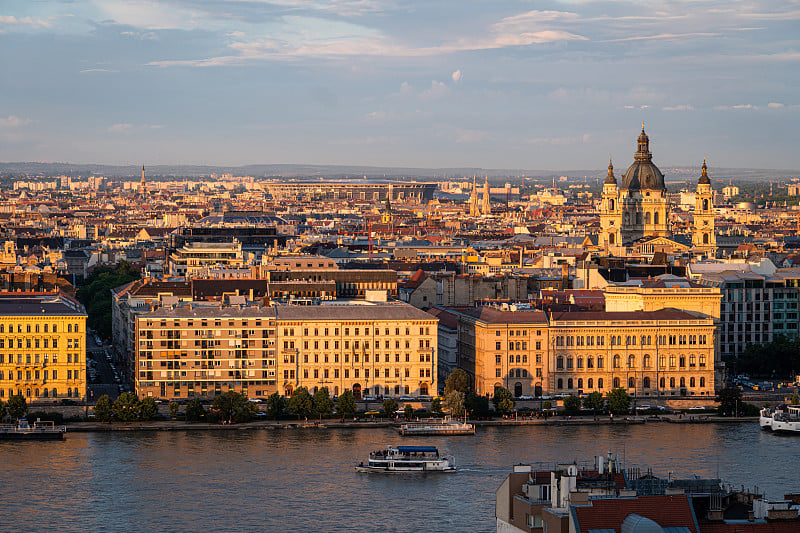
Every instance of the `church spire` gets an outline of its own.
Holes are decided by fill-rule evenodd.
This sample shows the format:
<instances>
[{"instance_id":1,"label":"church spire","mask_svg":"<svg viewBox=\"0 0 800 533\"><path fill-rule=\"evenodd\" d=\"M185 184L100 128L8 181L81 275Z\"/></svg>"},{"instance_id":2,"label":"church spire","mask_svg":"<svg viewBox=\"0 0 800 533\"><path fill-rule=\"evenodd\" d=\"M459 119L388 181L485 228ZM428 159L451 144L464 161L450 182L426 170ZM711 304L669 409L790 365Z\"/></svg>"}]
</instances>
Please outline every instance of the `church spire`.
<instances>
[{"instance_id":1,"label":"church spire","mask_svg":"<svg viewBox=\"0 0 800 533\"><path fill-rule=\"evenodd\" d=\"M644 120L642 123L642 129L641 133L638 138L637 145L637 152L635 155L635 161L649 161L653 158L649 150L649 138L645 131L644 126Z\"/></svg>"},{"instance_id":2,"label":"church spire","mask_svg":"<svg viewBox=\"0 0 800 533\"><path fill-rule=\"evenodd\" d=\"M482 215L491 215L490 198L490 193L488 181L488 174L486 174L485 181L483 197L482 202Z\"/></svg>"},{"instance_id":3,"label":"church spire","mask_svg":"<svg viewBox=\"0 0 800 533\"><path fill-rule=\"evenodd\" d=\"M707 173L707 170L706 159L704 155L704 160L701 169L701 176L698 182L700 184L710 184L710 180Z\"/></svg>"},{"instance_id":4,"label":"church spire","mask_svg":"<svg viewBox=\"0 0 800 533\"><path fill-rule=\"evenodd\" d=\"M604 184L612 184L616 185L617 183L615 176L614 177L613 164L610 156L609 160L608 171L607 176L604 182Z\"/></svg>"}]
</instances>

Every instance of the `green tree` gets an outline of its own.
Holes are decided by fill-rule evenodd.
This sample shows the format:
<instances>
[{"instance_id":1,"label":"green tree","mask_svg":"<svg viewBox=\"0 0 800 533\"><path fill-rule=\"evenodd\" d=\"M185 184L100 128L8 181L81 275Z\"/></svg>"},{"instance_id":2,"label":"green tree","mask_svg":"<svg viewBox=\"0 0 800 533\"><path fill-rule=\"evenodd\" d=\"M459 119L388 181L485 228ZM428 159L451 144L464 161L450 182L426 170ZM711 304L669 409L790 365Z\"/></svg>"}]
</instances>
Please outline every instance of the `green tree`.
<instances>
[{"instance_id":1,"label":"green tree","mask_svg":"<svg viewBox=\"0 0 800 533\"><path fill-rule=\"evenodd\" d=\"M441 416L442 414L442 403L439 397L432 399L431 406L431 410L433 415L437 416Z\"/></svg>"},{"instance_id":2,"label":"green tree","mask_svg":"<svg viewBox=\"0 0 800 533\"><path fill-rule=\"evenodd\" d=\"M178 416L180 408L180 406L177 402L173 401L169 403L169 411L171 418L176 419Z\"/></svg>"},{"instance_id":3,"label":"green tree","mask_svg":"<svg viewBox=\"0 0 800 533\"><path fill-rule=\"evenodd\" d=\"M552 409L552 403L548 400L547 400L542 403L542 408L543 410L547 410Z\"/></svg>"},{"instance_id":4,"label":"green tree","mask_svg":"<svg viewBox=\"0 0 800 533\"><path fill-rule=\"evenodd\" d=\"M413 408L410 404L406 403L404 407L404 417L409 420L414 417L413 416Z\"/></svg>"},{"instance_id":5,"label":"green tree","mask_svg":"<svg viewBox=\"0 0 800 533\"><path fill-rule=\"evenodd\" d=\"M487 397L470 392L466 396L464 399L464 407L467 414L473 418L485 418L490 415L489 406L489 400Z\"/></svg>"},{"instance_id":6,"label":"green tree","mask_svg":"<svg viewBox=\"0 0 800 533\"><path fill-rule=\"evenodd\" d=\"M202 403L199 399L195 398L187 403L185 411L185 418L187 422L197 422L204 419L206 411Z\"/></svg>"},{"instance_id":7,"label":"green tree","mask_svg":"<svg viewBox=\"0 0 800 533\"><path fill-rule=\"evenodd\" d=\"M774 338L773 342L766 344L749 344L735 362L735 366L738 372L743 372L754 376L767 377L792 378L800 372L800 339L781 335Z\"/></svg>"},{"instance_id":8,"label":"green tree","mask_svg":"<svg viewBox=\"0 0 800 533\"><path fill-rule=\"evenodd\" d=\"M724 387L716 398L719 403L718 411L721 416L734 416L742 403L742 397L741 390L737 387Z\"/></svg>"},{"instance_id":9,"label":"green tree","mask_svg":"<svg viewBox=\"0 0 800 533\"><path fill-rule=\"evenodd\" d=\"M115 288L140 278L140 272L126 261L122 261L115 267L97 266L78 288L77 297L85 306L87 313L87 326L93 329L103 338L111 338L111 290Z\"/></svg>"},{"instance_id":10,"label":"green tree","mask_svg":"<svg viewBox=\"0 0 800 533\"><path fill-rule=\"evenodd\" d=\"M594 415L605 407L605 399L601 393L596 391L589 394L584 400L584 406L593 410Z\"/></svg>"},{"instance_id":11,"label":"green tree","mask_svg":"<svg viewBox=\"0 0 800 533\"><path fill-rule=\"evenodd\" d=\"M579 397L574 395L570 395L563 399L563 404L566 414L571 415L575 415L579 413L581 404L581 401Z\"/></svg>"},{"instance_id":12,"label":"green tree","mask_svg":"<svg viewBox=\"0 0 800 533\"><path fill-rule=\"evenodd\" d=\"M28 410L27 403L24 396L17 394L9 397L6 408L10 417L15 420L24 417Z\"/></svg>"},{"instance_id":13,"label":"green tree","mask_svg":"<svg viewBox=\"0 0 800 533\"><path fill-rule=\"evenodd\" d=\"M446 394L443 404L444 410L454 417L459 417L464 415L464 401L465 397L464 393L458 390L453 390Z\"/></svg>"},{"instance_id":14,"label":"green tree","mask_svg":"<svg viewBox=\"0 0 800 533\"><path fill-rule=\"evenodd\" d=\"M315 392L312 399L313 411L318 414L324 417L330 415L333 410L333 403L330 397L328 387L322 387Z\"/></svg>"},{"instance_id":15,"label":"green tree","mask_svg":"<svg viewBox=\"0 0 800 533\"><path fill-rule=\"evenodd\" d=\"M508 414L514 407L513 396L509 390L503 387L495 387L492 401L497 411L502 414Z\"/></svg>"},{"instance_id":16,"label":"green tree","mask_svg":"<svg viewBox=\"0 0 800 533\"><path fill-rule=\"evenodd\" d=\"M141 420L145 421L149 421L155 419L158 414L158 406L153 398L147 397L141 402L140 411L140 416Z\"/></svg>"},{"instance_id":17,"label":"green tree","mask_svg":"<svg viewBox=\"0 0 800 533\"><path fill-rule=\"evenodd\" d=\"M269 418L277 420L283 415L286 409L286 399L276 391L266 399L266 413Z\"/></svg>"},{"instance_id":18,"label":"green tree","mask_svg":"<svg viewBox=\"0 0 800 533\"><path fill-rule=\"evenodd\" d=\"M798 396L798 392L799 391L795 390L792 396L790 401L791 405L796 405L800 404L800 396Z\"/></svg>"},{"instance_id":19,"label":"green tree","mask_svg":"<svg viewBox=\"0 0 800 533\"><path fill-rule=\"evenodd\" d=\"M465 395L471 390L469 374L464 370L459 368L454 370L446 379L445 384L445 395L453 391L458 391Z\"/></svg>"},{"instance_id":20,"label":"green tree","mask_svg":"<svg viewBox=\"0 0 800 533\"><path fill-rule=\"evenodd\" d=\"M630 404L631 400L624 388L620 387L611 390L607 393L608 405L612 413L617 414L624 414L628 412L630 408Z\"/></svg>"},{"instance_id":21,"label":"green tree","mask_svg":"<svg viewBox=\"0 0 800 533\"><path fill-rule=\"evenodd\" d=\"M135 394L126 392L121 394L114 402L112 410L114 418L119 421L128 422L136 421L140 419L141 409L141 402Z\"/></svg>"},{"instance_id":22,"label":"green tree","mask_svg":"<svg viewBox=\"0 0 800 533\"><path fill-rule=\"evenodd\" d=\"M94 413L96 421L107 423L111 422L113 418L113 406L110 398L107 394L103 394L97 401L94 407Z\"/></svg>"},{"instance_id":23,"label":"green tree","mask_svg":"<svg viewBox=\"0 0 800 533\"><path fill-rule=\"evenodd\" d=\"M235 391L229 391L216 397L212 404L212 410L218 419L224 423L245 422L251 418L254 405L248 401L247 397Z\"/></svg>"},{"instance_id":24,"label":"green tree","mask_svg":"<svg viewBox=\"0 0 800 533\"><path fill-rule=\"evenodd\" d=\"M385 398L382 405L385 417L390 419L394 417L394 413L398 410L398 405L397 401L392 398Z\"/></svg>"},{"instance_id":25,"label":"green tree","mask_svg":"<svg viewBox=\"0 0 800 533\"><path fill-rule=\"evenodd\" d=\"M299 418L308 417L313 411L313 401L311 396L306 388L301 386L294 390L288 402L288 410L293 413Z\"/></svg>"},{"instance_id":26,"label":"green tree","mask_svg":"<svg viewBox=\"0 0 800 533\"><path fill-rule=\"evenodd\" d=\"M349 418L355 415L356 407L354 396L350 390L346 390L338 397L337 406L337 413L344 418Z\"/></svg>"},{"instance_id":27,"label":"green tree","mask_svg":"<svg viewBox=\"0 0 800 533\"><path fill-rule=\"evenodd\" d=\"M0 421L2 421L7 415L7 407L4 401L0 400Z\"/></svg>"}]
</instances>

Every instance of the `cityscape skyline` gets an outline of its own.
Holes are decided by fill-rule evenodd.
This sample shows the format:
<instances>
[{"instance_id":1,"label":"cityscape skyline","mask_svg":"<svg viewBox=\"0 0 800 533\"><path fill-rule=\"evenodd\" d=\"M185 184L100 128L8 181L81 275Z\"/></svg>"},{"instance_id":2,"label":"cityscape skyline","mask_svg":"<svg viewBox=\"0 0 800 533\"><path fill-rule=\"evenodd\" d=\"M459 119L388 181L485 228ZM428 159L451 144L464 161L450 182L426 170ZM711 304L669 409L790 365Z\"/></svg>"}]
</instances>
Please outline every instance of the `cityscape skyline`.
<instances>
[{"instance_id":1,"label":"cityscape skyline","mask_svg":"<svg viewBox=\"0 0 800 533\"><path fill-rule=\"evenodd\" d=\"M793 66L800 58L795 28L800 15L797 1L777 7L765 2L600 2L494 3L490 6L360 1L320 3L295 0L214 2L138 1L7 3L0 11L4 102L0 108L0 161L69 161L103 164L135 163L216 165L279 164L362 165L388 167L601 168L611 155L618 166L628 165L636 148L630 141L644 119L655 159L662 165L698 165L705 154L711 168L800 168L790 132L800 106L792 90L798 80Z\"/></svg>"}]
</instances>

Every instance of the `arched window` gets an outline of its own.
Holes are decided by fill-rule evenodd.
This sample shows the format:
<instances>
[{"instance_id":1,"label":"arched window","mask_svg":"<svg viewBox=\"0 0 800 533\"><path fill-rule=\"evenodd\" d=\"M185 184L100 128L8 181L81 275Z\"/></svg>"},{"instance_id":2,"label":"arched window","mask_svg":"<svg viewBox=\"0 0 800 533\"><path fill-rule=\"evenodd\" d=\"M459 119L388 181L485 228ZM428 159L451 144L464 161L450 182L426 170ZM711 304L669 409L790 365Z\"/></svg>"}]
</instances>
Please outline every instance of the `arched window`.
<instances>
[{"instance_id":1,"label":"arched window","mask_svg":"<svg viewBox=\"0 0 800 533\"><path fill-rule=\"evenodd\" d=\"M660 224L659 223L659 213L657 212L655 212L653 216L653 223L656 225Z\"/></svg>"},{"instance_id":2,"label":"arched window","mask_svg":"<svg viewBox=\"0 0 800 533\"><path fill-rule=\"evenodd\" d=\"M593 387L593 379L591 378L590 377L587 381L587 385L589 389L592 389Z\"/></svg>"},{"instance_id":3,"label":"arched window","mask_svg":"<svg viewBox=\"0 0 800 533\"><path fill-rule=\"evenodd\" d=\"M578 388L579 389L583 389L583 380L582 378L578 378L577 382Z\"/></svg>"},{"instance_id":4,"label":"arched window","mask_svg":"<svg viewBox=\"0 0 800 533\"><path fill-rule=\"evenodd\" d=\"M708 245L709 243L709 235L706 233L704 233L703 236L703 244Z\"/></svg>"},{"instance_id":5,"label":"arched window","mask_svg":"<svg viewBox=\"0 0 800 533\"><path fill-rule=\"evenodd\" d=\"M68 324L67 327L67 332L70 333L72 332L72 324Z\"/></svg>"},{"instance_id":6,"label":"arched window","mask_svg":"<svg viewBox=\"0 0 800 533\"><path fill-rule=\"evenodd\" d=\"M613 359L613 368L616 369L620 368L620 357L619 355L615 355Z\"/></svg>"},{"instance_id":7,"label":"arched window","mask_svg":"<svg viewBox=\"0 0 800 533\"><path fill-rule=\"evenodd\" d=\"M573 389L573 378L568 378L567 384L567 388L569 389Z\"/></svg>"},{"instance_id":8,"label":"arched window","mask_svg":"<svg viewBox=\"0 0 800 533\"><path fill-rule=\"evenodd\" d=\"M708 210L708 206L709 204L707 199L703 199L702 204L702 209L705 210L703 211Z\"/></svg>"},{"instance_id":9,"label":"arched window","mask_svg":"<svg viewBox=\"0 0 800 533\"><path fill-rule=\"evenodd\" d=\"M609 199L609 210L612 210L612 212L615 208L615 203L614 199Z\"/></svg>"},{"instance_id":10,"label":"arched window","mask_svg":"<svg viewBox=\"0 0 800 533\"><path fill-rule=\"evenodd\" d=\"M651 384L650 379L649 377L644 377L643 380L643 388L646 389L650 389Z\"/></svg>"},{"instance_id":11,"label":"arched window","mask_svg":"<svg viewBox=\"0 0 800 533\"><path fill-rule=\"evenodd\" d=\"M685 389L686 385L685 377L681 377L680 380L680 387Z\"/></svg>"},{"instance_id":12,"label":"arched window","mask_svg":"<svg viewBox=\"0 0 800 533\"><path fill-rule=\"evenodd\" d=\"M646 212L645 217L645 223L646 225L650 225L651 223L651 216L650 212Z\"/></svg>"},{"instance_id":13,"label":"arched window","mask_svg":"<svg viewBox=\"0 0 800 533\"><path fill-rule=\"evenodd\" d=\"M561 378L560 377L557 381L557 389L563 389L563 379Z\"/></svg>"},{"instance_id":14,"label":"arched window","mask_svg":"<svg viewBox=\"0 0 800 533\"><path fill-rule=\"evenodd\" d=\"M613 379L613 388L619 388L620 386L620 379L617 377Z\"/></svg>"},{"instance_id":15,"label":"arched window","mask_svg":"<svg viewBox=\"0 0 800 533\"><path fill-rule=\"evenodd\" d=\"M604 357L602 356L598 356L597 361L597 368L600 369L604 368Z\"/></svg>"},{"instance_id":16,"label":"arched window","mask_svg":"<svg viewBox=\"0 0 800 533\"><path fill-rule=\"evenodd\" d=\"M665 379L666 378L662 377L659 382L659 387L663 389L664 387L665 389Z\"/></svg>"},{"instance_id":17,"label":"arched window","mask_svg":"<svg viewBox=\"0 0 800 533\"><path fill-rule=\"evenodd\" d=\"M706 378L702 377L700 379L700 387L703 388L705 387L705 379Z\"/></svg>"},{"instance_id":18,"label":"arched window","mask_svg":"<svg viewBox=\"0 0 800 533\"><path fill-rule=\"evenodd\" d=\"M631 369L635 368L635 356L633 355L629 355L628 357L627 366L630 370Z\"/></svg>"},{"instance_id":19,"label":"arched window","mask_svg":"<svg viewBox=\"0 0 800 533\"><path fill-rule=\"evenodd\" d=\"M40 392L38 388L34 390L34 395L37 399L40 395Z\"/></svg>"},{"instance_id":20,"label":"arched window","mask_svg":"<svg viewBox=\"0 0 800 533\"><path fill-rule=\"evenodd\" d=\"M615 235L614 233L610 233L609 236L609 244L615 244Z\"/></svg>"},{"instance_id":21,"label":"arched window","mask_svg":"<svg viewBox=\"0 0 800 533\"><path fill-rule=\"evenodd\" d=\"M675 378L673 377L671 378L670 379L670 388L675 388Z\"/></svg>"},{"instance_id":22,"label":"arched window","mask_svg":"<svg viewBox=\"0 0 800 533\"><path fill-rule=\"evenodd\" d=\"M635 389L636 385L635 378L631 377L629 377L628 380L628 388L633 389Z\"/></svg>"},{"instance_id":23,"label":"arched window","mask_svg":"<svg viewBox=\"0 0 800 533\"><path fill-rule=\"evenodd\" d=\"M692 377L690 379L690 388L694 388L695 386L695 379L696 378Z\"/></svg>"},{"instance_id":24,"label":"arched window","mask_svg":"<svg viewBox=\"0 0 800 533\"><path fill-rule=\"evenodd\" d=\"M643 357L643 368L648 370L651 366L651 359L649 354L645 354Z\"/></svg>"},{"instance_id":25,"label":"arched window","mask_svg":"<svg viewBox=\"0 0 800 533\"><path fill-rule=\"evenodd\" d=\"M601 391L604 387L604 383L603 378L598 378L598 389L601 389Z\"/></svg>"},{"instance_id":26,"label":"arched window","mask_svg":"<svg viewBox=\"0 0 800 533\"><path fill-rule=\"evenodd\" d=\"M31 389L29 388L27 389L26 390L26 398L31 398Z\"/></svg>"},{"instance_id":27,"label":"arched window","mask_svg":"<svg viewBox=\"0 0 800 533\"><path fill-rule=\"evenodd\" d=\"M49 389L45 388L43 390L43 397L46 398L48 397L48 390Z\"/></svg>"}]
</instances>

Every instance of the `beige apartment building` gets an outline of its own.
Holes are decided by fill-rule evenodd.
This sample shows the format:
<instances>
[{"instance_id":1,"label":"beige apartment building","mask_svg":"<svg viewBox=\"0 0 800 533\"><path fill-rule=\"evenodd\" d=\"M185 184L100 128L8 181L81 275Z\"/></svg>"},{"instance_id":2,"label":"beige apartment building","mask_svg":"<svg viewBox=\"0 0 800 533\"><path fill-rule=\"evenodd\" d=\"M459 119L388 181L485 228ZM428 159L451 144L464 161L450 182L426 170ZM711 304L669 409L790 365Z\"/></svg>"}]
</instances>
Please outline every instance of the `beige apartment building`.
<instances>
[{"instance_id":1,"label":"beige apartment building","mask_svg":"<svg viewBox=\"0 0 800 533\"><path fill-rule=\"evenodd\" d=\"M152 397L166 400L213 396L230 391L235 391L253 398L265 397L277 390L276 382L277 368L275 352L276 321L274 308L254 305L248 306L243 297L233 298L232 306L221 304L179 303L174 306L165 306L150 312L136 315L135 389L139 398Z\"/></svg>"},{"instance_id":2,"label":"beige apartment building","mask_svg":"<svg viewBox=\"0 0 800 533\"><path fill-rule=\"evenodd\" d=\"M635 396L710 396L714 394L715 326L712 318L673 309L645 312L567 312L548 314L541 311L505 311L488 308L476 308L459 313L458 344L460 365L472 374L477 394L491 395L496 386L507 388L516 396L530 395L604 393L620 386Z\"/></svg>"},{"instance_id":3,"label":"beige apartment building","mask_svg":"<svg viewBox=\"0 0 800 533\"><path fill-rule=\"evenodd\" d=\"M80 303L62 293L30 293L0 293L0 400L16 394L23 395L28 402L46 402L69 398L80 401L86 397L86 362L85 358L86 312Z\"/></svg>"},{"instance_id":4,"label":"beige apartment building","mask_svg":"<svg viewBox=\"0 0 800 533\"><path fill-rule=\"evenodd\" d=\"M227 302L201 303L177 302L136 316L136 392L142 398L150 396L169 400L212 396L232 390L254 398L263 398L277 391L288 396L301 385L313 392L326 386L334 397L349 389L358 398L369 396L427 396L435 394L437 386L437 318L404 303L343 303L308 306L282 305L264 306L234 295Z\"/></svg>"},{"instance_id":5,"label":"beige apartment building","mask_svg":"<svg viewBox=\"0 0 800 533\"><path fill-rule=\"evenodd\" d=\"M435 396L437 389L437 339L438 319L407 304L396 302L384 303L306 306L278 306L278 369L282 392L288 396L299 385L313 391L326 386L332 395L337 396L345 390L351 390L356 398L368 396Z\"/></svg>"}]
</instances>

